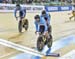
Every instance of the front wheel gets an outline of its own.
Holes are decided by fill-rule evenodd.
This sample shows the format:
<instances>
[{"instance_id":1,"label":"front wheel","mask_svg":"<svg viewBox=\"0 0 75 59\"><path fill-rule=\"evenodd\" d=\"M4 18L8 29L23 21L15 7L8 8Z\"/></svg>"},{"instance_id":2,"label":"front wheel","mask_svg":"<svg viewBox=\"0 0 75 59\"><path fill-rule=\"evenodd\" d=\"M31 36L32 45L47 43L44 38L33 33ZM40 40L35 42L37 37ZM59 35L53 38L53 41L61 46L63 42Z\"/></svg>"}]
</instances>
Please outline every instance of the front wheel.
<instances>
[{"instance_id":1,"label":"front wheel","mask_svg":"<svg viewBox=\"0 0 75 59\"><path fill-rule=\"evenodd\" d=\"M19 21L18 26L19 33L20 32L22 32L22 21Z\"/></svg>"},{"instance_id":2,"label":"front wheel","mask_svg":"<svg viewBox=\"0 0 75 59\"><path fill-rule=\"evenodd\" d=\"M42 37L38 37L37 43L37 47L38 51L42 51L44 46L43 38Z\"/></svg>"}]
</instances>

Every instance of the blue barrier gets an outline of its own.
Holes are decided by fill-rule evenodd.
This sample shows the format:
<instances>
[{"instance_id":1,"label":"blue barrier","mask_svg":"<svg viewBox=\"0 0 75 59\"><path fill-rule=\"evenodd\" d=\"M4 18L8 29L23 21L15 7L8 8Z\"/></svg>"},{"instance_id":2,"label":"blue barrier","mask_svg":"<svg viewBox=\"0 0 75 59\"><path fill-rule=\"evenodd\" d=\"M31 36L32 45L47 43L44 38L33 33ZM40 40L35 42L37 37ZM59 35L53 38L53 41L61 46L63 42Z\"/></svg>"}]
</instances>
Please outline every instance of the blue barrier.
<instances>
[{"instance_id":1,"label":"blue barrier","mask_svg":"<svg viewBox=\"0 0 75 59\"><path fill-rule=\"evenodd\" d=\"M45 6L45 10L48 12L52 12L61 11L68 11L72 10L72 6Z\"/></svg>"},{"instance_id":2,"label":"blue barrier","mask_svg":"<svg viewBox=\"0 0 75 59\"><path fill-rule=\"evenodd\" d=\"M45 10L48 12L53 12L58 11L58 7L56 6L45 6Z\"/></svg>"}]
</instances>

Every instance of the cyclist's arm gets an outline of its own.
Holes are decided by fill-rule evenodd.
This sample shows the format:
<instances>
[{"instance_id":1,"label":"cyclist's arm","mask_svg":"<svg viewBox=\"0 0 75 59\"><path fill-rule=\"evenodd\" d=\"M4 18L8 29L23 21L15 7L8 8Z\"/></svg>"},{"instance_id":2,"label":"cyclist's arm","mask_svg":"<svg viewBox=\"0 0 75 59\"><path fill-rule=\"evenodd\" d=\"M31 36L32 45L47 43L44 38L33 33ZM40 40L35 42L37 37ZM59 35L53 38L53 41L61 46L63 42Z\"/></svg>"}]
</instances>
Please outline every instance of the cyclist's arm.
<instances>
[{"instance_id":1,"label":"cyclist's arm","mask_svg":"<svg viewBox=\"0 0 75 59\"><path fill-rule=\"evenodd\" d=\"M38 32L39 31L38 26L38 25L35 21L36 32Z\"/></svg>"},{"instance_id":2,"label":"cyclist's arm","mask_svg":"<svg viewBox=\"0 0 75 59\"><path fill-rule=\"evenodd\" d=\"M17 11L15 8L14 13L15 19L17 16L16 15Z\"/></svg>"}]
</instances>

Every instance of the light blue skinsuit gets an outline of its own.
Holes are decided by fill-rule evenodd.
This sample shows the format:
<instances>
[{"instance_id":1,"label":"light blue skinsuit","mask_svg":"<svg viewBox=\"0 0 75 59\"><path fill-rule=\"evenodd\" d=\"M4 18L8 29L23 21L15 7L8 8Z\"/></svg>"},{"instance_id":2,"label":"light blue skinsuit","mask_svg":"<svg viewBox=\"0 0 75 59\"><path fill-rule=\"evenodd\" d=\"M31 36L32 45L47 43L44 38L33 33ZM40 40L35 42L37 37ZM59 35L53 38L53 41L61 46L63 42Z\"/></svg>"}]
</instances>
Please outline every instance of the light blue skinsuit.
<instances>
[{"instance_id":1,"label":"light blue skinsuit","mask_svg":"<svg viewBox=\"0 0 75 59\"><path fill-rule=\"evenodd\" d=\"M45 27L44 33L46 30L47 32L47 25L45 19L42 17L40 17L40 21L39 22L35 21L35 25L36 29L37 32L41 32L39 31L40 29L40 25L44 25Z\"/></svg>"},{"instance_id":2,"label":"light blue skinsuit","mask_svg":"<svg viewBox=\"0 0 75 59\"><path fill-rule=\"evenodd\" d=\"M26 15L26 9L21 7L22 8L18 9L16 8L14 11L14 16L17 17L16 13L17 13L18 10L19 12L19 16L20 18L24 18Z\"/></svg>"}]
</instances>

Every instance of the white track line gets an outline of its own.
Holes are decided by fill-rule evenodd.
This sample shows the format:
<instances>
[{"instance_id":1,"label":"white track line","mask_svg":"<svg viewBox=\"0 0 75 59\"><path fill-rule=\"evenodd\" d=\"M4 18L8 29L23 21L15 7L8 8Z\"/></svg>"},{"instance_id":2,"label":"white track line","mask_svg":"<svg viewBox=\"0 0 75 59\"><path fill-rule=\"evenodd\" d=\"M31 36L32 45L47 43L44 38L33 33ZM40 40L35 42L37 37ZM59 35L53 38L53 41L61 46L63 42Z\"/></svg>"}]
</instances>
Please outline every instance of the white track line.
<instances>
[{"instance_id":1,"label":"white track line","mask_svg":"<svg viewBox=\"0 0 75 59\"><path fill-rule=\"evenodd\" d=\"M0 39L0 44L1 44L8 47L13 48L20 51L30 54L41 57L45 56L44 55L37 51L33 49L31 49L27 47L17 44L11 42L3 39Z\"/></svg>"}]
</instances>

